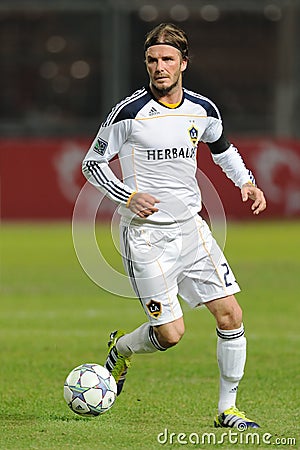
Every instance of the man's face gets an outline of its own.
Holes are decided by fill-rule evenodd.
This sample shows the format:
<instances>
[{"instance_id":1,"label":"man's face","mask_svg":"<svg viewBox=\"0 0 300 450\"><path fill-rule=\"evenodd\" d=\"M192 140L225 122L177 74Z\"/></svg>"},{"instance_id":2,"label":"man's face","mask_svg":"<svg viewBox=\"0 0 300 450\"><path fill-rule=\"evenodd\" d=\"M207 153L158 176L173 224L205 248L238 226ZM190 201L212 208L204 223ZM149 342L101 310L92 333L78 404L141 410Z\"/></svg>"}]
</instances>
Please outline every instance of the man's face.
<instances>
[{"instance_id":1,"label":"man's face","mask_svg":"<svg viewBox=\"0 0 300 450\"><path fill-rule=\"evenodd\" d=\"M145 61L150 80L150 85L155 88L155 90L164 95L177 89L182 87L182 72L186 69L187 61L182 59L182 56L179 50L169 45L154 45L147 49Z\"/></svg>"}]
</instances>

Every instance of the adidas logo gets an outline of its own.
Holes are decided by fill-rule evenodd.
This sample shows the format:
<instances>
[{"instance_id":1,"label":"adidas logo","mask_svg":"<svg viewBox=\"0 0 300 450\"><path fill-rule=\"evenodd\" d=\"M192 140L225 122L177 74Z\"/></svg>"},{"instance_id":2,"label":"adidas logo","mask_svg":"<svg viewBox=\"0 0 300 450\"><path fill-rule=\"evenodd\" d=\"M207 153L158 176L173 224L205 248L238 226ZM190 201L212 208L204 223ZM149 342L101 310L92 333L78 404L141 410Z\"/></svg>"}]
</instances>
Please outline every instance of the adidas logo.
<instances>
[{"instance_id":1,"label":"adidas logo","mask_svg":"<svg viewBox=\"0 0 300 450\"><path fill-rule=\"evenodd\" d=\"M149 116L152 116L160 114L159 111L158 111L153 107L152 107L149 112Z\"/></svg>"},{"instance_id":2,"label":"adidas logo","mask_svg":"<svg viewBox=\"0 0 300 450\"><path fill-rule=\"evenodd\" d=\"M232 393L236 393L238 389L238 385L234 387L228 392Z\"/></svg>"}]
</instances>

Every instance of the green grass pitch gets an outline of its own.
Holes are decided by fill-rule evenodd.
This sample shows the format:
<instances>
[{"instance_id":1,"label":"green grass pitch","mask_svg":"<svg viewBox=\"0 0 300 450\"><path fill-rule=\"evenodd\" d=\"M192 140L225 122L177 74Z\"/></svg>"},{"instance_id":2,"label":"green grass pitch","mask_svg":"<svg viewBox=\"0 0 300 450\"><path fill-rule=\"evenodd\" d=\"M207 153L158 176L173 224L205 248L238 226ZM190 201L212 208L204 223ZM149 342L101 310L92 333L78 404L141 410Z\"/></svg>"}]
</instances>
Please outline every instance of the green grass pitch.
<instances>
[{"instance_id":1,"label":"green grass pitch","mask_svg":"<svg viewBox=\"0 0 300 450\"><path fill-rule=\"evenodd\" d=\"M218 393L218 371L215 357L216 349L215 322L204 307L194 312L184 306L186 334L178 346L163 353L136 356L123 391L111 410L102 416L90 419L77 416L69 410L63 399L63 383L68 372L77 365L86 362L104 363L107 338L110 331L118 327L132 330L146 319L137 300L116 297L102 290L87 277L78 262L73 248L70 224L2 224L1 229L1 293L0 314L1 358L0 449L117 449L202 448L240 449L300 448L299 425L299 360L300 222L257 222L254 217L250 223L229 223L225 253L242 287L238 298L244 310L244 320L248 342L248 357L245 376L239 388L238 406L262 425L253 442L245 434L236 436L222 435L226 430L214 430L213 425ZM113 249L107 226L97 230L98 239L105 244L105 250L117 268L121 267L119 257ZM215 433L209 436L203 433Z\"/></svg>"}]
</instances>

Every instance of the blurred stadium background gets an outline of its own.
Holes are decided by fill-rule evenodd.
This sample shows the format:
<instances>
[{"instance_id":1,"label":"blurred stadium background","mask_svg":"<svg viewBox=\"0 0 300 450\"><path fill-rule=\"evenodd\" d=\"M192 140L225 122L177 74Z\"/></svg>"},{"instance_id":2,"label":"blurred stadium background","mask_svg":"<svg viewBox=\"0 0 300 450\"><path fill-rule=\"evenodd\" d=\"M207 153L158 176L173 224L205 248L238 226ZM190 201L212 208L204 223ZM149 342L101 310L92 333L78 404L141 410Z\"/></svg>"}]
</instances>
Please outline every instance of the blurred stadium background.
<instances>
[{"instance_id":1,"label":"blurred stadium background","mask_svg":"<svg viewBox=\"0 0 300 450\"><path fill-rule=\"evenodd\" d=\"M84 182L80 169L80 163L104 116L116 102L147 82L143 59L143 45L145 34L154 26L163 21L173 21L186 30L190 38L191 63L184 80L185 86L213 99L223 114L227 135L239 148L247 164L254 170L259 185L265 190L269 203L269 208L262 218L300 218L300 0L130 0L0 0L0 45L1 65L0 116L1 220L45 220L70 219L77 196ZM250 212L239 200L239 194L211 162L205 145L199 153L199 165L217 187L229 218L237 219L250 218ZM107 202L105 213L109 214L114 206Z\"/></svg>"}]
</instances>

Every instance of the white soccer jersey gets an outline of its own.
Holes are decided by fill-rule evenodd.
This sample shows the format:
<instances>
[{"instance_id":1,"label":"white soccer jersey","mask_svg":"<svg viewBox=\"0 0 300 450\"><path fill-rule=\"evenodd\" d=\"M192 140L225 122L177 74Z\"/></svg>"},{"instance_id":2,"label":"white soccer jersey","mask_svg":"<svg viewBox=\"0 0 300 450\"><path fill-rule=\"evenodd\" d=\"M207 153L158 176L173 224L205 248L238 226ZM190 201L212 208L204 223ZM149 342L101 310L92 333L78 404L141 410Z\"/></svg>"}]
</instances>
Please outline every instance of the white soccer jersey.
<instances>
[{"instance_id":1,"label":"white soccer jersey","mask_svg":"<svg viewBox=\"0 0 300 450\"><path fill-rule=\"evenodd\" d=\"M142 222L170 223L187 219L201 211L201 194L195 177L197 166L197 147L199 142L213 143L219 139L223 129L220 113L212 101L198 94L184 89L182 102L175 108L170 108L158 102L147 88L142 88L115 106L101 126L83 162L83 173L91 183L120 205L120 214L131 219L134 215L126 206L129 197L135 191L148 193L159 199L160 203L156 205L160 210ZM232 147L218 155L214 155L214 159L231 179L239 186L248 181L251 174L246 168L237 150ZM123 177L122 181L117 178L109 167L109 162L117 154L119 158ZM228 151L233 164L228 163Z\"/></svg>"}]
</instances>

